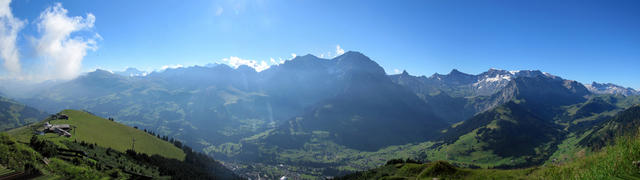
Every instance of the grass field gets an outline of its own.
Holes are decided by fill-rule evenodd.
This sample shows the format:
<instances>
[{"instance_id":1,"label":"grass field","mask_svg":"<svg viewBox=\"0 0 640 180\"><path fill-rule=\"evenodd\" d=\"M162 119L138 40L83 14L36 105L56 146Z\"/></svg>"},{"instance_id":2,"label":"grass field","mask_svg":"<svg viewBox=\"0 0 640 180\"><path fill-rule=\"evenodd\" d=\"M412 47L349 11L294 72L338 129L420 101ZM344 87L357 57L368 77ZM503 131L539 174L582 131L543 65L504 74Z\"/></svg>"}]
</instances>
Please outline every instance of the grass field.
<instances>
[{"instance_id":1,"label":"grass field","mask_svg":"<svg viewBox=\"0 0 640 180\"><path fill-rule=\"evenodd\" d=\"M69 132L73 135L69 138L50 133L43 135L48 139L63 147L66 147L59 141L66 140L75 140L79 142L84 141L91 144L95 143L103 147L108 147L123 152L131 148L135 138L135 151L151 155L155 154L170 158L184 160L185 156L184 152L170 143L162 140L143 131L112 121L92 115L86 112L73 110L64 110L63 113L69 116L69 120L53 120L49 122L52 124L69 124L75 128ZM42 128L44 121L23 127L11 130L7 132L21 142L28 142L35 130Z\"/></svg>"},{"instance_id":2,"label":"grass field","mask_svg":"<svg viewBox=\"0 0 640 180\"><path fill-rule=\"evenodd\" d=\"M640 160L640 136L626 136L624 137L619 137L614 145L606 147L600 151L584 157L575 160L562 165L547 166L533 173L532 176L542 177L546 177L550 179L640 179L640 168L632 162Z\"/></svg>"}]
</instances>

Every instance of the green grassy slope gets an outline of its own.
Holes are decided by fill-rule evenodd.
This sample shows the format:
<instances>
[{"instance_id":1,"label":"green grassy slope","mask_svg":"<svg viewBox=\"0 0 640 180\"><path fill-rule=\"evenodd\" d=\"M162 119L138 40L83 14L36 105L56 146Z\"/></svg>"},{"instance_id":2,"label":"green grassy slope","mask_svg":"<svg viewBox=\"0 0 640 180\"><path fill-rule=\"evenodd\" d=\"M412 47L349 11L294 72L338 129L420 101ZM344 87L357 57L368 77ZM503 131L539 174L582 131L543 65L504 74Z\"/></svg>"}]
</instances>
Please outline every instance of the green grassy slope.
<instances>
[{"instance_id":1,"label":"green grassy slope","mask_svg":"<svg viewBox=\"0 0 640 180\"><path fill-rule=\"evenodd\" d=\"M381 167L367 171L351 174L338 179L430 179L434 177L453 179L640 179L640 134L637 130L640 126L640 106L634 106L618 114L601 125L594 128L593 132L588 134L586 141L590 138L603 142L587 144L595 146L607 145L601 148L595 148L596 151L579 152L567 162L555 163L548 163L541 166L523 169L504 170L492 169L472 169L448 166L443 162L439 162L446 171L436 171L440 172L450 172L445 174L441 173L427 173L435 163L418 164L413 162L392 161ZM572 135L560 145L569 147L566 154L571 154L581 148L586 151L582 146L578 146L577 142L585 140L584 136ZM562 158L554 155L553 158Z\"/></svg>"},{"instance_id":2,"label":"green grassy slope","mask_svg":"<svg viewBox=\"0 0 640 180\"><path fill-rule=\"evenodd\" d=\"M634 106L620 113L610 120L599 125L594 127L593 133L590 134L579 143L584 146L588 146L597 149L606 145L613 142L614 138L619 136L630 135L636 134L638 131L638 127L640 127L640 106Z\"/></svg>"},{"instance_id":3,"label":"green grassy slope","mask_svg":"<svg viewBox=\"0 0 640 180\"><path fill-rule=\"evenodd\" d=\"M135 138L135 151L152 155L157 154L169 158L174 158L180 160L185 159L185 153L180 149L170 143L157 138L143 131L112 121L92 115L86 112L73 110L65 110L61 112L70 116L69 120L53 120L49 122L52 124L70 124L76 128L70 132L73 136L70 138L64 137L49 133L44 136L48 139L64 147L61 140L75 140L79 142L83 141L92 144L96 144L103 147L108 147L122 152L132 148L133 139ZM15 137L21 142L28 142L35 130L42 129L43 125L47 120L38 123L8 131L9 134Z\"/></svg>"},{"instance_id":4,"label":"green grassy slope","mask_svg":"<svg viewBox=\"0 0 640 180\"><path fill-rule=\"evenodd\" d=\"M36 122L41 119L46 117L47 114L43 112L28 106L23 105L12 100L0 96L0 131L3 131L9 129L26 125L31 123Z\"/></svg>"},{"instance_id":5,"label":"green grassy slope","mask_svg":"<svg viewBox=\"0 0 640 180\"><path fill-rule=\"evenodd\" d=\"M25 179L150 179L242 179L214 160L202 154L191 151L189 147L182 147L187 154L184 161L157 155L150 156L129 150L121 152L87 143L62 140L55 143L45 136L39 135L33 135L29 143L22 143L5 133L0 133L0 171L0 176L7 173L16 172L12 178Z\"/></svg>"},{"instance_id":6,"label":"green grassy slope","mask_svg":"<svg viewBox=\"0 0 640 180\"><path fill-rule=\"evenodd\" d=\"M535 169L500 170L488 169L469 169L456 167L444 161L438 161L421 164L414 162L408 162L398 161L394 162L390 161L386 165L372 170L350 174L345 176L336 178L338 180L357 180L380 179L420 179L429 180L438 178L443 179L536 179L534 178L526 177Z\"/></svg>"},{"instance_id":7,"label":"green grassy slope","mask_svg":"<svg viewBox=\"0 0 640 180\"><path fill-rule=\"evenodd\" d=\"M445 144L435 149L428 151L426 159L435 160L450 160L459 163L466 163L481 167L512 166L526 166L542 162L550 155L548 152L553 152L555 145L563 135L560 129L561 127L542 119L528 111L519 104L513 102L509 102L489 111L484 112L449 129L445 132L444 139Z\"/></svg>"},{"instance_id":8,"label":"green grassy slope","mask_svg":"<svg viewBox=\"0 0 640 180\"><path fill-rule=\"evenodd\" d=\"M624 136L618 138L615 145L605 147L602 150L567 163L558 165L550 165L531 168L507 170L491 169L473 169L453 167L455 170L448 170L449 173L427 173L434 171L428 169L433 169L434 163L419 164L415 163L392 163L372 170L351 174L337 179L431 179L435 177L447 179L577 179L640 179L640 168L632 162L640 160L640 136Z\"/></svg>"},{"instance_id":9,"label":"green grassy slope","mask_svg":"<svg viewBox=\"0 0 640 180\"><path fill-rule=\"evenodd\" d=\"M633 161L640 160L640 136L624 136L617 138L615 145L605 147L600 151L568 163L561 165L554 165L543 168L531 174L531 176L538 177L545 177L548 179L619 179L640 179L640 170L637 165L634 165Z\"/></svg>"}]
</instances>

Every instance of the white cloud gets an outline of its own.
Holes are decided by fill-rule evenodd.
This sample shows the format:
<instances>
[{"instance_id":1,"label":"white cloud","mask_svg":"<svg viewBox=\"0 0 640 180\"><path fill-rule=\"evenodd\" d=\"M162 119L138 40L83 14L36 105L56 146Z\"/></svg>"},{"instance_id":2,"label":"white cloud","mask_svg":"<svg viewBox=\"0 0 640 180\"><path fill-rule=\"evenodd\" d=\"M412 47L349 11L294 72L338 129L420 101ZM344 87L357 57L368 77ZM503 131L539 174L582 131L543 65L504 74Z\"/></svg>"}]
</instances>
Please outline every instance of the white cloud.
<instances>
[{"instance_id":1,"label":"white cloud","mask_svg":"<svg viewBox=\"0 0 640 180\"><path fill-rule=\"evenodd\" d=\"M225 10L221 7L217 7L216 12L215 11L216 16L220 16L224 11Z\"/></svg>"},{"instance_id":2,"label":"white cloud","mask_svg":"<svg viewBox=\"0 0 640 180\"><path fill-rule=\"evenodd\" d=\"M402 71L398 69L395 69L393 70L395 74L400 74Z\"/></svg>"},{"instance_id":3,"label":"white cloud","mask_svg":"<svg viewBox=\"0 0 640 180\"><path fill-rule=\"evenodd\" d=\"M344 49L341 48L340 45L337 45L336 48L336 53L335 51L336 55L337 56L341 55L345 53Z\"/></svg>"},{"instance_id":4,"label":"white cloud","mask_svg":"<svg viewBox=\"0 0 640 180\"><path fill-rule=\"evenodd\" d=\"M234 56L232 56L228 58L223 58L222 61L226 62L226 63L235 68L236 68L242 65L246 65L254 69L259 72L269 68L270 67L267 63L266 61L261 61L259 62L255 60L250 60L242 59L238 57Z\"/></svg>"},{"instance_id":5,"label":"white cloud","mask_svg":"<svg viewBox=\"0 0 640 180\"><path fill-rule=\"evenodd\" d=\"M176 64L174 65L165 65L160 68L160 71L163 71L167 69L173 69L185 67L184 66L180 64Z\"/></svg>"},{"instance_id":6,"label":"white cloud","mask_svg":"<svg viewBox=\"0 0 640 180\"><path fill-rule=\"evenodd\" d=\"M18 33L24 26L25 22L13 16L10 6L11 0L0 0L0 56L4 61L4 68L9 72L11 76L18 76L21 72L20 57L18 49L16 46L16 41Z\"/></svg>"},{"instance_id":7,"label":"white cloud","mask_svg":"<svg viewBox=\"0 0 640 180\"><path fill-rule=\"evenodd\" d=\"M43 59L48 73L46 78L53 79L70 79L76 77L80 72L84 56L87 54L87 50L95 51L97 48L97 40L101 39L100 35L96 34L91 38L86 39L79 36L71 37L71 34L80 31L93 29L95 21L95 16L89 12L85 18L79 16L71 17L67 16L67 10L63 8L62 4L57 3L41 13L37 21L38 32L42 34L39 39L35 39L36 51Z\"/></svg>"}]
</instances>

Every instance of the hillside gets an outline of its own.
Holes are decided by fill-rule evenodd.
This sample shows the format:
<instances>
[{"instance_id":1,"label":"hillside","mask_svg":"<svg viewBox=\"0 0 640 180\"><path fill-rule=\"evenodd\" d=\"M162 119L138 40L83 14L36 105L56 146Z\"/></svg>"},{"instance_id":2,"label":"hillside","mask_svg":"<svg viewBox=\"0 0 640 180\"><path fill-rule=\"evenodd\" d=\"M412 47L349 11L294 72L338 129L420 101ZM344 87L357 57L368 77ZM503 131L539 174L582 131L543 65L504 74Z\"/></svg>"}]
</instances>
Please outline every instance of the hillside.
<instances>
[{"instance_id":1,"label":"hillside","mask_svg":"<svg viewBox=\"0 0 640 180\"><path fill-rule=\"evenodd\" d=\"M628 136L638 134L638 129L640 126L640 106L634 106L617 115L612 119L592 128L592 132L581 141L580 140L580 145L588 147L591 147L595 149L599 149L614 142L616 137L623 136Z\"/></svg>"},{"instance_id":2,"label":"hillside","mask_svg":"<svg viewBox=\"0 0 640 180\"><path fill-rule=\"evenodd\" d=\"M93 115L87 112L72 110L65 110L60 113L70 116L68 120L52 120L48 118L43 121L23 127L8 131L8 133L17 139L22 142L28 142L34 131L42 131L45 121L54 124L68 124L75 128L69 132L73 135L69 138L52 133L48 133L44 135L48 140L59 143L65 140L71 140L87 143L109 148L123 152L132 148L133 141L135 138L135 151L152 155L157 154L168 158L172 158L180 160L184 160L185 154L181 149L168 142L162 140L152 135L141 130L137 129L106 119Z\"/></svg>"},{"instance_id":3,"label":"hillside","mask_svg":"<svg viewBox=\"0 0 640 180\"><path fill-rule=\"evenodd\" d=\"M46 113L31 107L27 106L6 98L0 96L0 131L4 131L10 129L26 125L40 120L46 117L47 115Z\"/></svg>"},{"instance_id":4,"label":"hillside","mask_svg":"<svg viewBox=\"0 0 640 180\"><path fill-rule=\"evenodd\" d=\"M185 161L154 155L150 156L146 154L129 150L122 152L88 143L65 140L55 143L45 137L33 135L28 144L20 142L3 132L0 136L0 155L7 158L0 159L0 179L30 179L34 178L53 179L242 179L208 156L191 151L187 147L183 147L186 153Z\"/></svg>"},{"instance_id":5,"label":"hillside","mask_svg":"<svg viewBox=\"0 0 640 180\"><path fill-rule=\"evenodd\" d=\"M484 112L452 127L447 130L443 137L444 144L426 155L429 159L440 158L451 160L462 163L467 163L483 167L488 167L529 166L537 164L546 160L550 153L554 151L556 145L565 136L560 126L545 120L528 111L519 104L512 102L508 102L489 111Z\"/></svg>"},{"instance_id":6,"label":"hillside","mask_svg":"<svg viewBox=\"0 0 640 180\"><path fill-rule=\"evenodd\" d=\"M0 155L9 159L0 159L0 167L7 167L1 177L8 175L18 178L31 178L43 176L48 179L102 179L106 178L123 179L242 179L231 171L207 155L196 152L181 142L167 137L154 136L151 132L146 132L95 116L87 112L72 110L65 110L55 116L58 118L50 117L40 122L12 130L7 133L0 134ZM65 137L53 132L42 134L36 133L42 131L45 123L56 125L67 124L75 130L68 130L71 137ZM135 137L135 147L131 144ZM68 116L68 120L64 119L64 115Z\"/></svg>"},{"instance_id":7,"label":"hillside","mask_svg":"<svg viewBox=\"0 0 640 180\"><path fill-rule=\"evenodd\" d=\"M406 160L398 159L388 161L385 165L369 170L350 174L335 179L404 179L408 178L423 179L441 178L448 179L636 179L640 178L637 162L640 158L640 135L637 130L640 119L640 106L635 106L619 113L614 117L608 120L593 133L587 139L607 140L604 147L597 143L592 145L599 146L598 150L593 152L583 152L573 160L563 163L554 163L543 166L529 168L505 170L493 169L475 169L463 168L452 165L445 161L439 161L424 163L420 163L414 160ZM610 126L617 123L619 126ZM603 131L610 131L604 134Z\"/></svg>"}]
</instances>

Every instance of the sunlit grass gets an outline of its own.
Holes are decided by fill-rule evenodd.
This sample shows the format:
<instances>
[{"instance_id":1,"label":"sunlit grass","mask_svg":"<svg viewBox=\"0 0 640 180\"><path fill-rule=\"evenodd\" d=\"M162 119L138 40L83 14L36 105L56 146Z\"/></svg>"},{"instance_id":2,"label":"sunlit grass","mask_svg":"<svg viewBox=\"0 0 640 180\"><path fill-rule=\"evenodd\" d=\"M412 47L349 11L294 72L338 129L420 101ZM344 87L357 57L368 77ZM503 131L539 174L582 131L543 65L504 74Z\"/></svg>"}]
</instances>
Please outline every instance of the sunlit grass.
<instances>
[{"instance_id":1,"label":"sunlit grass","mask_svg":"<svg viewBox=\"0 0 640 180\"><path fill-rule=\"evenodd\" d=\"M185 156L184 152L170 143L162 140L143 131L112 121L92 115L86 112L71 110L64 110L62 113L69 115L69 120L52 120L50 124L69 124L76 127L69 132L73 135L71 138L64 137L49 133L44 136L48 139L62 147L66 146L59 142L65 140L77 141L79 142L84 141L91 144L96 142L99 146L108 147L123 152L132 148L135 139L135 151L151 155L155 154L170 158L183 160ZM8 132L21 142L28 142L30 138L33 134L34 130L41 127L43 122L10 131Z\"/></svg>"}]
</instances>

